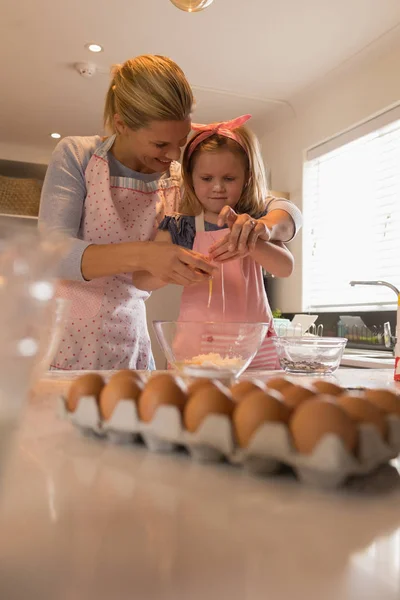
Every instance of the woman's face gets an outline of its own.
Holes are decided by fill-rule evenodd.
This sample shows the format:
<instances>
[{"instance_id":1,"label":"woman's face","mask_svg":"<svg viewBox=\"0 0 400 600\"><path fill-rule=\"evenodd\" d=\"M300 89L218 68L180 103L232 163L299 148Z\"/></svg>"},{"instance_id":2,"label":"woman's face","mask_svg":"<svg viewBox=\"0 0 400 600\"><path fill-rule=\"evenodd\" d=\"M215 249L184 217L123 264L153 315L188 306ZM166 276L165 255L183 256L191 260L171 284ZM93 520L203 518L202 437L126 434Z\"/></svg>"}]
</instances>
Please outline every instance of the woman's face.
<instances>
[{"instance_id":1,"label":"woman's face","mask_svg":"<svg viewBox=\"0 0 400 600\"><path fill-rule=\"evenodd\" d=\"M151 173L152 172L164 172L168 170L171 162L180 158L181 154L181 148L186 144L191 128L191 121L188 117L185 121L151 121L147 126L135 131L124 125L116 126L119 133L120 146L126 159L128 157L133 166L134 170Z\"/></svg>"}]
</instances>

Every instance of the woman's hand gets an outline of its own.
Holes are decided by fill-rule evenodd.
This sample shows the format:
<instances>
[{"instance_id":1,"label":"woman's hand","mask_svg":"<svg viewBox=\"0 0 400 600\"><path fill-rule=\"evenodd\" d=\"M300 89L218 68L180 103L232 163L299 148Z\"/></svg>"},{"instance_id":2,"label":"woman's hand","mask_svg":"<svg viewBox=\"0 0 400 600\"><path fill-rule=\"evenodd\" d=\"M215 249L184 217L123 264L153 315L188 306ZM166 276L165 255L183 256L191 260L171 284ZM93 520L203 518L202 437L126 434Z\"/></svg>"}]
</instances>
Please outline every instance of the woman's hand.
<instances>
[{"instance_id":1,"label":"woman's hand","mask_svg":"<svg viewBox=\"0 0 400 600\"><path fill-rule=\"evenodd\" d=\"M231 231L226 236L211 246L209 250L209 254L211 259L217 262L224 262L245 256L254 250L258 239L269 241L271 233L265 223L261 220L256 220L246 214L237 214L230 206L225 206L221 211L218 220L218 224L221 228L226 223Z\"/></svg>"},{"instance_id":2,"label":"woman's hand","mask_svg":"<svg viewBox=\"0 0 400 600\"><path fill-rule=\"evenodd\" d=\"M210 263L207 257L199 253L185 249L173 244L161 242L150 242L146 244L146 254L141 268L155 277L166 283L171 283L186 286L202 282L208 280L216 270Z\"/></svg>"}]
</instances>

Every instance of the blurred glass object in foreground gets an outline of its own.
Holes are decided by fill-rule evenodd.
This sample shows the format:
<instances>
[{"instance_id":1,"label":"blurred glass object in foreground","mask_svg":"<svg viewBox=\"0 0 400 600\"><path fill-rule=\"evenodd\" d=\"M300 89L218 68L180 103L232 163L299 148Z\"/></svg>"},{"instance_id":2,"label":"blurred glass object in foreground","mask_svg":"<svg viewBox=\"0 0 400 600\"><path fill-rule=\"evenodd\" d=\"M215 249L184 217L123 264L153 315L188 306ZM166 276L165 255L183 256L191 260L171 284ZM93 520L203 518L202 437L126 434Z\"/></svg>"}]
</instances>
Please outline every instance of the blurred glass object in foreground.
<instances>
[{"instance_id":1,"label":"blurred glass object in foreground","mask_svg":"<svg viewBox=\"0 0 400 600\"><path fill-rule=\"evenodd\" d=\"M33 379L39 376L45 366L44 361L54 329L56 310L55 288L56 282L55 277L59 261L69 246L67 240L62 234L55 232L41 232L7 224L0 221L0 475L13 431L16 427L22 408Z\"/></svg>"}]
</instances>

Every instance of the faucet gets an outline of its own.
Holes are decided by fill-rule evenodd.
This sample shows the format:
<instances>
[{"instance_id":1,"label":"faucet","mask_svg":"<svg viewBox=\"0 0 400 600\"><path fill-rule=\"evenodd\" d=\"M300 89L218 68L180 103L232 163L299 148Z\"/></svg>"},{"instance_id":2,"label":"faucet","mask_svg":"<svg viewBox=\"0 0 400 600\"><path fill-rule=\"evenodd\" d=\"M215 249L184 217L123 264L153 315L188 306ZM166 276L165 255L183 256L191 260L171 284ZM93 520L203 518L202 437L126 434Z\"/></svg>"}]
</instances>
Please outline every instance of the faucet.
<instances>
[{"instance_id":1,"label":"faucet","mask_svg":"<svg viewBox=\"0 0 400 600\"><path fill-rule=\"evenodd\" d=\"M384 286L388 287L394 291L397 297L397 299L400 293L399 289L390 283L383 281L350 281L350 286L361 285L369 285L380 286Z\"/></svg>"},{"instance_id":2,"label":"faucet","mask_svg":"<svg viewBox=\"0 0 400 600\"><path fill-rule=\"evenodd\" d=\"M400 293L399 289L392 284L384 281L366 281L351 281L349 282L351 286L360 285L365 285L384 286L389 288L393 290L400 303ZM396 337L391 334L391 327L389 321L384 324L384 335L385 347L392 350L394 354L396 342Z\"/></svg>"}]
</instances>

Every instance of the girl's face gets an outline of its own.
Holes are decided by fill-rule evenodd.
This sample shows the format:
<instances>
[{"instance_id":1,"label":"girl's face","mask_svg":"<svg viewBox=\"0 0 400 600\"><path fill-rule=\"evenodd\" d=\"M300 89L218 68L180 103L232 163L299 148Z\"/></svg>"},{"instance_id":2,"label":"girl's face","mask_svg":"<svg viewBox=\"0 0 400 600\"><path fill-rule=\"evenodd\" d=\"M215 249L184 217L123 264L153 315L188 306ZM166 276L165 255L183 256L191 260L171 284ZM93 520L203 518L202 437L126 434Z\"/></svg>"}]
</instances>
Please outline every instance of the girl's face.
<instances>
[{"instance_id":1,"label":"girl's face","mask_svg":"<svg viewBox=\"0 0 400 600\"><path fill-rule=\"evenodd\" d=\"M242 194L246 178L246 170L241 157L229 150L219 150L214 152L210 151L206 152L200 152L195 161L192 173L193 185L195 193L205 212L219 214L222 208L227 205L233 208L236 206Z\"/></svg>"}]
</instances>

